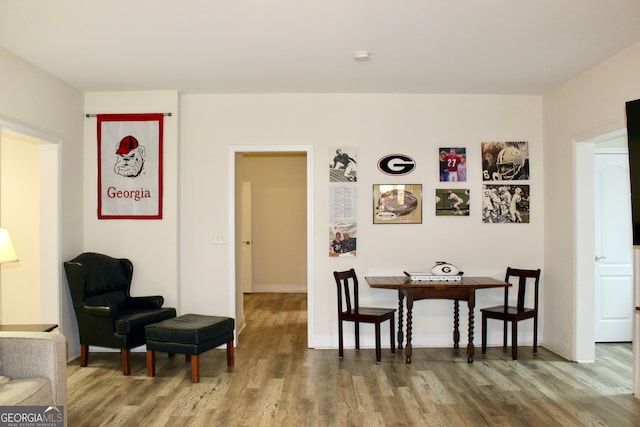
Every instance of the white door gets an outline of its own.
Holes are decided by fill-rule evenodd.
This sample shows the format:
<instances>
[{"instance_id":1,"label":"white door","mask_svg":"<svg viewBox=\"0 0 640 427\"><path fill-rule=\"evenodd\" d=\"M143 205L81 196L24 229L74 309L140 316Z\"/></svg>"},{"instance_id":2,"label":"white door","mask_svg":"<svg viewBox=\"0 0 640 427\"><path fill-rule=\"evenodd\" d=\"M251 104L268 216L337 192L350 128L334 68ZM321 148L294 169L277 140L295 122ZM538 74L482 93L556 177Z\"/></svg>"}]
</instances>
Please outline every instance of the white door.
<instances>
[{"instance_id":1,"label":"white door","mask_svg":"<svg viewBox=\"0 0 640 427\"><path fill-rule=\"evenodd\" d=\"M243 293L252 293L252 236L251 209L251 182L243 182L242 189L242 232L241 243L242 247L241 254L241 280Z\"/></svg>"},{"instance_id":2,"label":"white door","mask_svg":"<svg viewBox=\"0 0 640 427\"><path fill-rule=\"evenodd\" d=\"M594 191L595 207L594 211L595 221L595 322L595 342L632 341L633 299L633 249L628 156L624 151L612 149L595 151L595 187Z\"/></svg>"}]
</instances>

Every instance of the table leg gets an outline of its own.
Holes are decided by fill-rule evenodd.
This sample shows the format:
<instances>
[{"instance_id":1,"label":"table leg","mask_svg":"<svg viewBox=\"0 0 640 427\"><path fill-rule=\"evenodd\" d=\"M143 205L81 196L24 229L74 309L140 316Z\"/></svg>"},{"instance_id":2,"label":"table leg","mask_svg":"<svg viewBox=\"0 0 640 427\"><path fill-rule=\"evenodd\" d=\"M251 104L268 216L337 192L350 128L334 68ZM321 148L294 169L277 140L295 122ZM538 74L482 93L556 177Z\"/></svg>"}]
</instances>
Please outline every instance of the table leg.
<instances>
[{"instance_id":1,"label":"table leg","mask_svg":"<svg viewBox=\"0 0 640 427\"><path fill-rule=\"evenodd\" d=\"M407 341L405 351L406 363L411 363L412 349L412 319L413 297L408 295L407 296Z\"/></svg>"},{"instance_id":2,"label":"table leg","mask_svg":"<svg viewBox=\"0 0 640 427\"><path fill-rule=\"evenodd\" d=\"M459 330L459 300L455 299L457 300L454 300L454 327L453 336L454 348L459 348L460 335Z\"/></svg>"},{"instance_id":3,"label":"table leg","mask_svg":"<svg viewBox=\"0 0 640 427\"><path fill-rule=\"evenodd\" d=\"M468 322L468 338L469 340L467 348L468 363L472 363L474 355L474 346L473 342L474 332L474 318L475 296L475 292L474 288L469 290L468 307L469 311Z\"/></svg>"},{"instance_id":4,"label":"table leg","mask_svg":"<svg viewBox=\"0 0 640 427\"><path fill-rule=\"evenodd\" d=\"M404 311L403 309L404 295L401 290L398 290L398 330L397 334L398 348L401 349L403 348L403 329Z\"/></svg>"}]
</instances>

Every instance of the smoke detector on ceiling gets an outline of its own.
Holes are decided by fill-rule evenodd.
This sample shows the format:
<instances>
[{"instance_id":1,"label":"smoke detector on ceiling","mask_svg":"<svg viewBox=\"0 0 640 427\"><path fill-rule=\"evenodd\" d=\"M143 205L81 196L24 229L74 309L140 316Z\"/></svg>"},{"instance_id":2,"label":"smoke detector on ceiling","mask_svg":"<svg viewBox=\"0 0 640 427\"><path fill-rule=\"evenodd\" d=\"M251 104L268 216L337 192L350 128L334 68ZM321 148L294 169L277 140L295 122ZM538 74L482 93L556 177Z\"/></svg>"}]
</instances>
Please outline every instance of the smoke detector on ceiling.
<instances>
[{"instance_id":1,"label":"smoke detector on ceiling","mask_svg":"<svg viewBox=\"0 0 640 427\"><path fill-rule=\"evenodd\" d=\"M369 51L365 51L361 50L362 51L355 51L353 55L353 57L354 61L359 62L366 62L370 60L371 54Z\"/></svg>"}]
</instances>

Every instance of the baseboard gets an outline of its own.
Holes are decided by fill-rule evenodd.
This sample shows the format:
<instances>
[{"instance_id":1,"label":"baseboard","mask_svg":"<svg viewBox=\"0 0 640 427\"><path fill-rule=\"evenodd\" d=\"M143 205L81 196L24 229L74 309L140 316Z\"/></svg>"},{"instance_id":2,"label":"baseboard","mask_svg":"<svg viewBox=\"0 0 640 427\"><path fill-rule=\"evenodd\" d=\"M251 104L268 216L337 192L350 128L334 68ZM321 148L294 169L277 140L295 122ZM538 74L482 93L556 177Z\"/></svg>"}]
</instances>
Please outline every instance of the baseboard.
<instances>
[{"instance_id":1,"label":"baseboard","mask_svg":"<svg viewBox=\"0 0 640 427\"><path fill-rule=\"evenodd\" d=\"M585 361L573 360L573 357L571 355L571 350L565 341L563 342L551 339L551 340L546 339L544 345L545 348L554 353L569 360L581 363L584 362L593 362L593 360Z\"/></svg>"},{"instance_id":2,"label":"baseboard","mask_svg":"<svg viewBox=\"0 0 640 427\"><path fill-rule=\"evenodd\" d=\"M450 332L438 334L413 334L412 341L413 348L427 347L442 348L451 347L453 343L452 338L452 334ZM324 336L316 336L313 344L313 348L320 349L336 349L338 346L338 335L326 335ZM375 348L375 336L371 333L361 331L360 342L362 348ZM493 335L488 333L487 342L488 347L502 347L502 333L497 333ZM518 346L533 346L533 334L522 334L518 340ZM344 342L345 347L350 348L355 346L355 338L352 332L345 331ZM388 330L383 327L381 333L381 338L382 342L388 344L389 339ZM468 341L468 337L461 333L460 342L460 348L466 347ZM474 337L474 344L477 349L481 346L481 336L477 333ZM509 347L512 344L508 342ZM540 340L538 345L541 346Z\"/></svg>"},{"instance_id":3,"label":"baseboard","mask_svg":"<svg viewBox=\"0 0 640 427\"><path fill-rule=\"evenodd\" d=\"M307 288L306 284L291 285L279 284L253 284L253 292L258 293L307 293Z\"/></svg>"},{"instance_id":4,"label":"baseboard","mask_svg":"<svg viewBox=\"0 0 640 427\"><path fill-rule=\"evenodd\" d=\"M80 357L80 348L79 346L71 345L67 344L67 361L69 362L76 359Z\"/></svg>"}]
</instances>

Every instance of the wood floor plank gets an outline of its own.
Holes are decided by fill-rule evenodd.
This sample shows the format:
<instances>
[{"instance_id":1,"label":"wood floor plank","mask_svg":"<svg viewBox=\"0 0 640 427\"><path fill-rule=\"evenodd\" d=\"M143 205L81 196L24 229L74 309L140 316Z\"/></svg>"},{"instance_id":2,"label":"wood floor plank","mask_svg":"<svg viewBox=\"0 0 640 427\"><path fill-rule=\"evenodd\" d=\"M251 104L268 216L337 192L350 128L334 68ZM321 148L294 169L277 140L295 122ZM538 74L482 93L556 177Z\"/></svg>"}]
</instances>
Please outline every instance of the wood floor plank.
<instances>
[{"instance_id":1,"label":"wood floor plank","mask_svg":"<svg viewBox=\"0 0 640 427\"><path fill-rule=\"evenodd\" d=\"M190 381L190 364L180 357L169 359L166 354L156 354L156 377L146 377L145 352L132 352L132 375L121 375L120 353L91 353L88 367L80 368L77 360L68 363L68 426L159 426L308 426L312 427L335 426L536 426L640 426L640 401L632 395L632 351L629 343L597 344L596 362L579 364L568 361L541 347L536 355L526 345L519 349L519 359L513 362L509 349L492 348L484 355L477 355L474 364L467 364L464 349L442 348L414 348L412 364L406 365L402 351L393 356L385 346L381 363L375 363L374 349L345 348L345 359L338 359L337 349L317 350L307 349L306 298L305 294L245 294L245 313L247 325L238 338L235 365L227 366L225 346L201 354L201 382L195 384Z\"/></svg>"}]
</instances>

